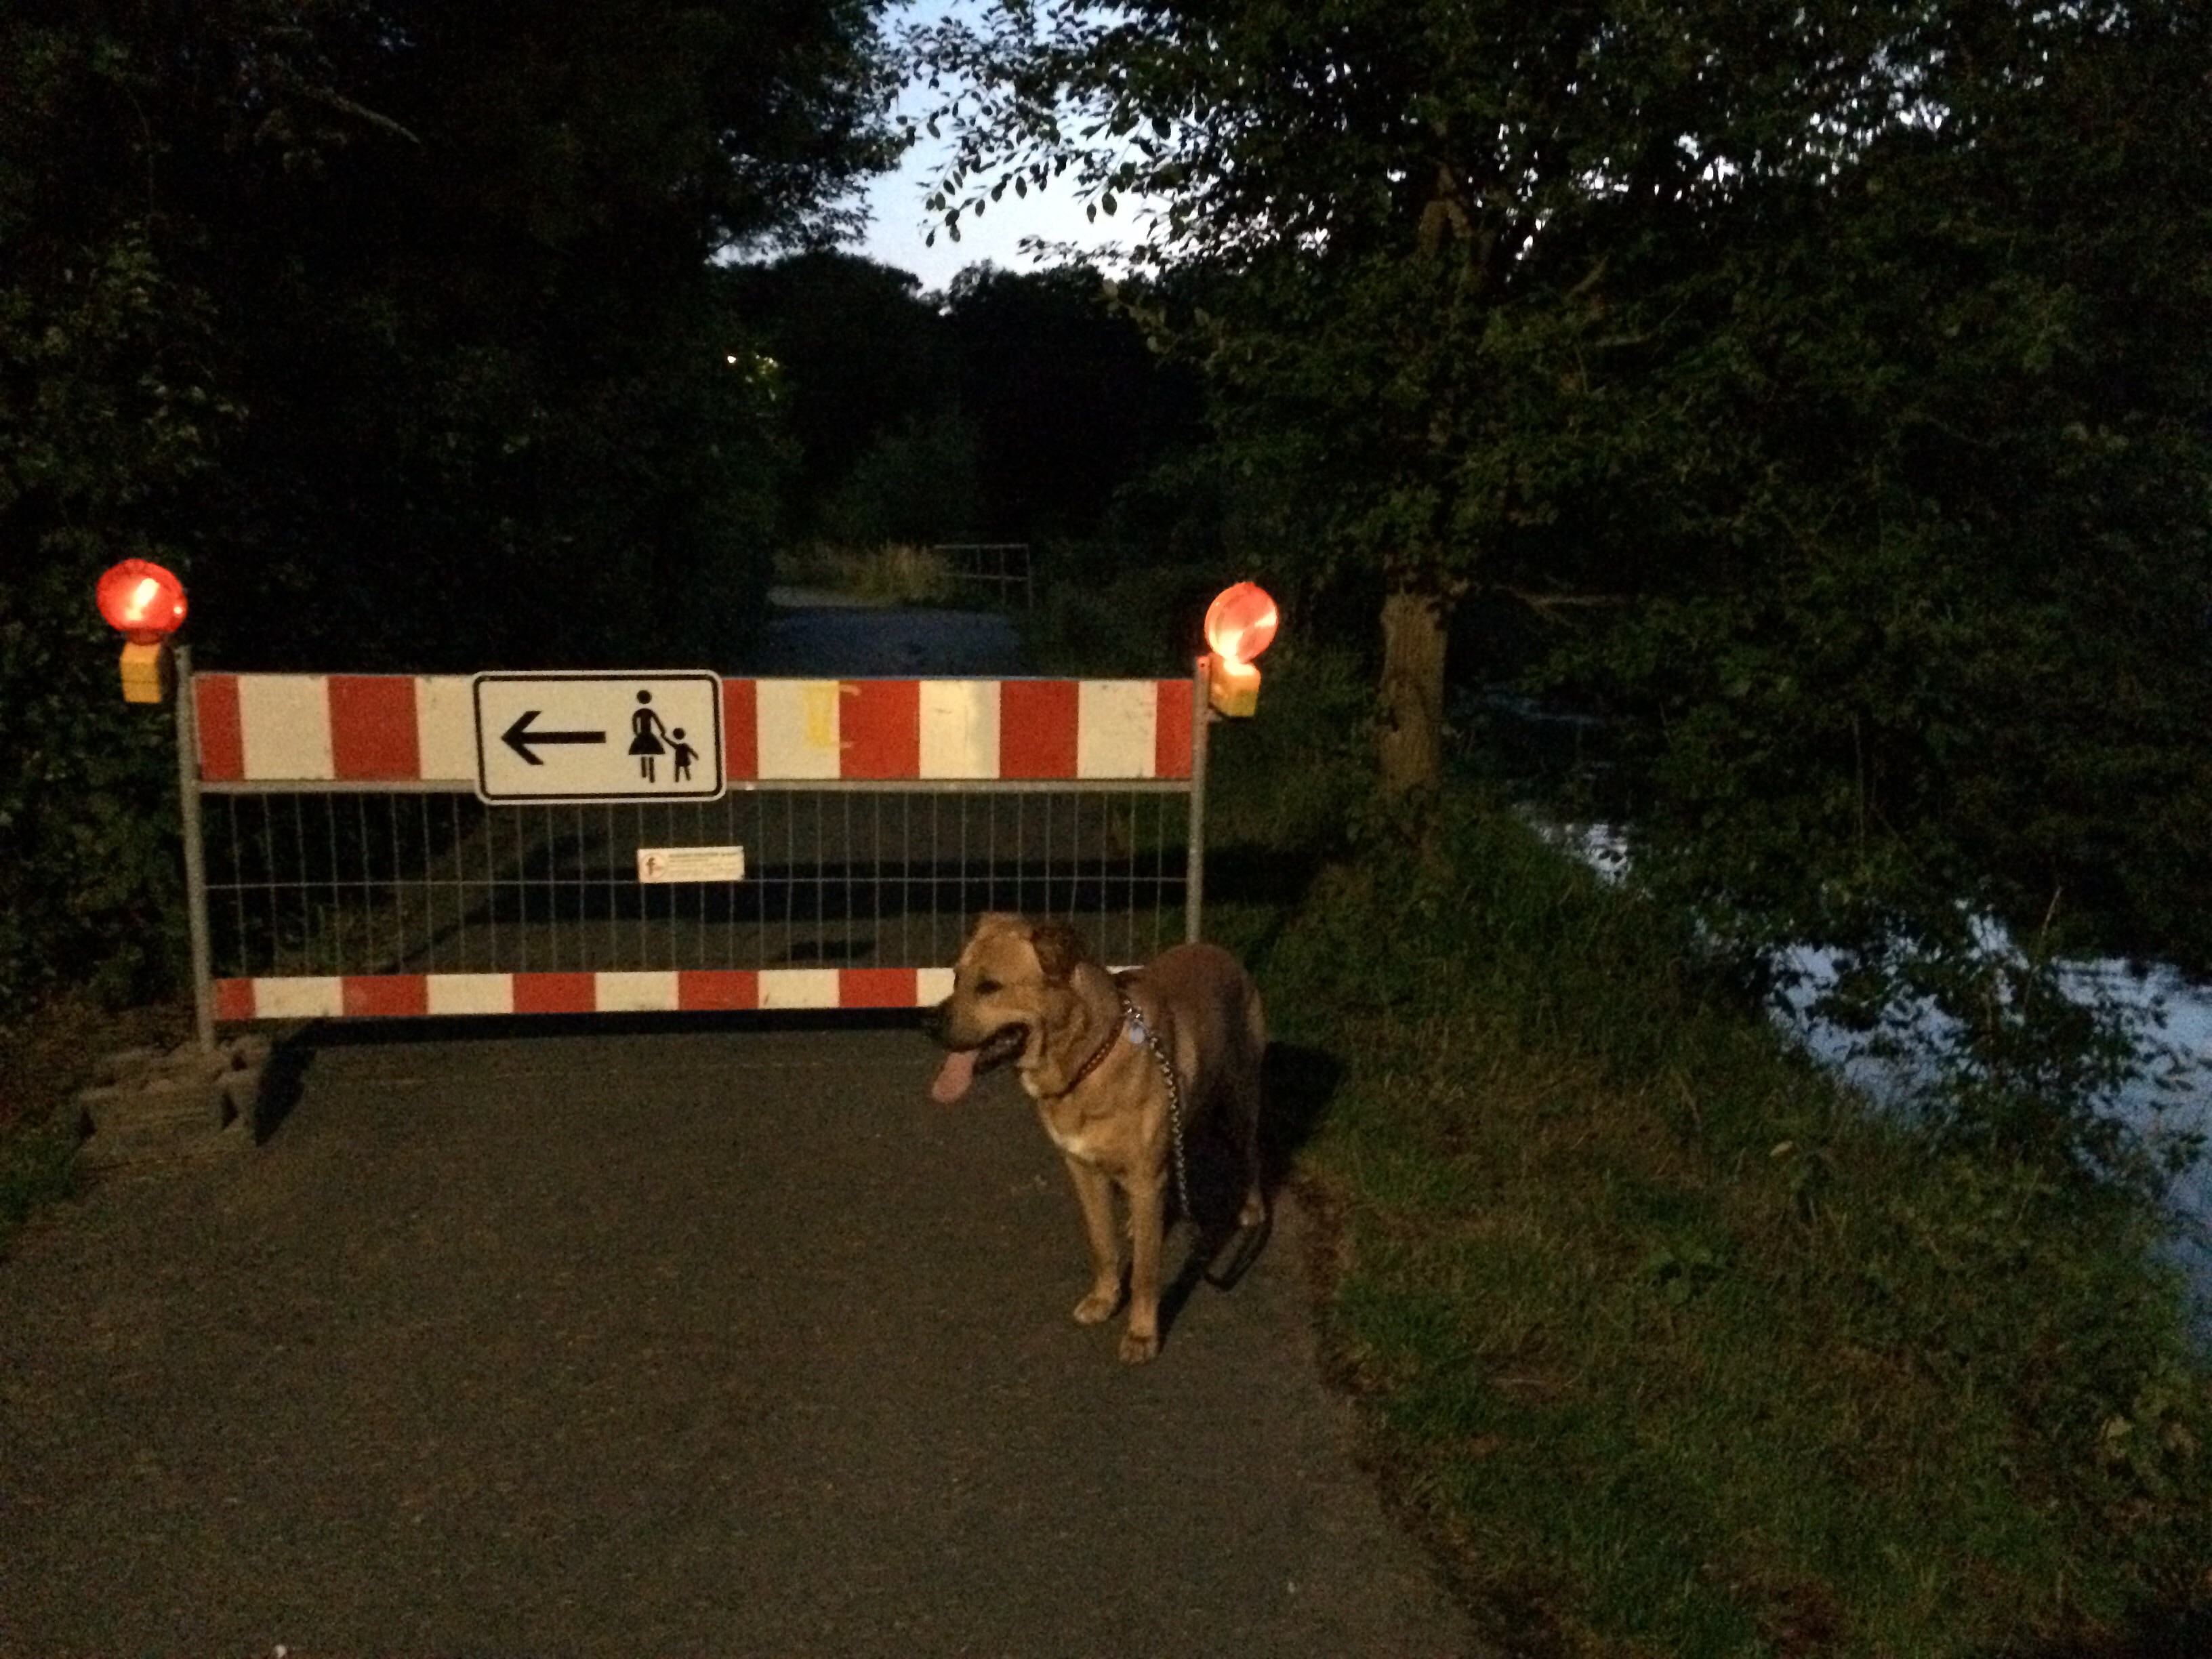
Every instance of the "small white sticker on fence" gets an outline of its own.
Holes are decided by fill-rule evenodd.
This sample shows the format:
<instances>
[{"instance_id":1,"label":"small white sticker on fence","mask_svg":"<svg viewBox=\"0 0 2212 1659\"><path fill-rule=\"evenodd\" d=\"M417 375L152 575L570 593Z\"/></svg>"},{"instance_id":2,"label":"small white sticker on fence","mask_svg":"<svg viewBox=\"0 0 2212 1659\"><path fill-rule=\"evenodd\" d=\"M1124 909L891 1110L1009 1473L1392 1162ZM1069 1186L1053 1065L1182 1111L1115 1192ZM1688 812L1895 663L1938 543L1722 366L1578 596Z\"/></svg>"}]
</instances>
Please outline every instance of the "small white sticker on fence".
<instances>
[{"instance_id":1,"label":"small white sticker on fence","mask_svg":"<svg viewBox=\"0 0 2212 1659\"><path fill-rule=\"evenodd\" d=\"M744 879L744 856L742 846L697 847L637 849L638 881L642 884L734 882Z\"/></svg>"}]
</instances>

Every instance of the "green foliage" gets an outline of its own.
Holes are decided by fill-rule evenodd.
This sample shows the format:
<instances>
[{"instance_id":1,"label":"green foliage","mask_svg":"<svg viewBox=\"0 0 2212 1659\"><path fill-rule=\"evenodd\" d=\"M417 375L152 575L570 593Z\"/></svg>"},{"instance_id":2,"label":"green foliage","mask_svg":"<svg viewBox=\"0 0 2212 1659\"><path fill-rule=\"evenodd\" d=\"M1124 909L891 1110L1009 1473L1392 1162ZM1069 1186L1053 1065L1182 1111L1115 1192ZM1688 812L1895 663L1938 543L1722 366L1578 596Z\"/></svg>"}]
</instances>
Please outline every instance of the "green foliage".
<instances>
[{"instance_id":1,"label":"green foliage","mask_svg":"<svg viewBox=\"0 0 2212 1659\"><path fill-rule=\"evenodd\" d=\"M1390 814L1369 815L1352 859L1325 872L1258 958L1278 1039L1343 1069L1304 1158L1312 1193L1336 1220L1323 1332L1330 1363L1361 1401L1379 1462L1476 1608L1517 1651L1958 1655L2166 1650L2204 1610L2201 1565L2212 1545L2212 1389L2191 1347L2173 1276L2152 1263L2149 1210L2000 1157L1948 1155L1838 1090L1706 968L1696 929L1601 879L1506 813L1460 805L1415 841Z\"/></svg>"},{"instance_id":2,"label":"green foliage","mask_svg":"<svg viewBox=\"0 0 2212 1659\"><path fill-rule=\"evenodd\" d=\"M1648 245L1700 241L1760 186L1832 171L1845 140L1899 123L1898 85L1917 69L1912 9L1857 6L1674 9L1356 3L1328 10L1255 0L1226 7L1008 8L921 32L915 45L958 143L936 204L953 225L1012 184L1041 185L1064 173L1109 213L1119 196L1142 192L1164 203L1148 256L1216 279L1157 316L1205 362L1238 465L1260 464L1314 503L1318 558L1382 566L1393 585L1447 605L1490 561L1507 529L1549 511L1557 376L1523 348L1524 337L1589 313L1615 262Z\"/></svg>"},{"instance_id":3,"label":"green foliage","mask_svg":"<svg viewBox=\"0 0 2212 1659\"><path fill-rule=\"evenodd\" d=\"M1364 3L1311 9L1256 0L1227 7L1007 8L921 32L917 46L958 143L935 204L953 228L1001 191L1069 173L1107 212L1132 191L1164 200L1147 256L1178 269L1152 320L1206 368L1224 466L1276 495L1277 543L1313 586L1369 592L1382 603L1380 776L1394 792L1434 787L1441 769L1448 617L1479 583L1546 590L1560 574L1554 559L1528 578L1513 557L1595 490L1619 507L1623 471L1677 481L1722 434L1693 422L1676 430L1637 349L1649 320L1678 306L1670 287L1704 271L1772 194L1830 194L1868 149L1891 137L1935 133L1918 89L1952 45L1912 6L1646 8Z\"/></svg>"},{"instance_id":4,"label":"green foliage","mask_svg":"<svg viewBox=\"0 0 2212 1659\"><path fill-rule=\"evenodd\" d=\"M945 295L943 323L958 405L975 423L984 498L979 527L984 533L1041 542L1099 536L1121 489L1198 434L1198 387L1187 368L1157 354L1098 272L1083 264L1032 273L1008 273L985 264L960 272Z\"/></svg>"},{"instance_id":5,"label":"green foliage","mask_svg":"<svg viewBox=\"0 0 2212 1659\"><path fill-rule=\"evenodd\" d=\"M1549 678L1613 713L1641 786L1638 872L1753 962L1781 940L1834 946L1847 970L1828 1011L1883 1042L1931 1006L1948 1017L1936 1054L1945 1113L1964 1137L2039 1158L2106 1164L2125 1157L2095 1111L2144 1056L2116 1004L2084 1006L2063 994L2065 957L2094 951L2164 954L2200 972L2208 965L2206 874L2195 848L2212 805L2212 762L2197 737L2212 720L2212 550L2204 532L2212 371L2203 224L2166 205L2204 197L2209 131L2194 86L2207 40L2202 14L2150 5L2112 29L2053 19L1986 35L1929 86L1958 141L1905 133L1861 156L1845 188L1774 195L1703 271L1605 325L1642 342L1606 396L1648 386L1650 414L1582 431L1589 489L1523 550L1623 599L1554 659Z\"/></svg>"},{"instance_id":6,"label":"green foliage","mask_svg":"<svg viewBox=\"0 0 2212 1659\"><path fill-rule=\"evenodd\" d=\"M1141 191L1164 201L1152 255L1178 269L1136 308L1205 364L1227 490L1268 507L1238 518L1310 595L1382 599L1385 785L1434 782L1442 616L1471 590L1518 594L1555 629L1541 681L1613 721L1633 774L1639 878L1694 909L1749 972L1796 942L1840 951L1849 971L1833 1012L1892 1037L1925 1000L1946 1016L1938 1106L1966 1139L2062 1165L2127 1161L2100 1108L2144 1054L2112 1005L2084 1012L2060 992L2067 952L2114 948L2209 964L2202 827L2212 811L2212 560L2205 538L2212 392L2205 10L2163 0L2088 8L1333 6L1328 13L1256 0L1227 7L1010 8L923 35L961 143L939 204L954 222L1005 185L1071 173L1100 203Z\"/></svg>"},{"instance_id":7,"label":"green foliage","mask_svg":"<svg viewBox=\"0 0 2212 1659\"><path fill-rule=\"evenodd\" d=\"M786 492L785 520L793 533L864 544L885 538L1048 540L1097 536L1117 494L1195 430L1195 391L1188 373L1157 359L1134 321L1110 304L1103 279L1086 266L1018 275L981 265L961 272L944 295L922 295L917 278L850 255L817 251L728 273L735 294L775 361L799 457Z\"/></svg>"},{"instance_id":8,"label":"green foliage","mask_svg":"<svg viewBox=\"0 0 2212 1659\"><path fill-rule=\"evenodd\" d=\"M914 276L843 252L818 248L768 263L734 265L723 274L736 307L756 331L775 369L779 404L795 451L784 488L783 523L787 535L799 544L823 532L820 513L871 448L897 432L923 428L947 410L945 387L949 378L939 318Z\"/></svg>"},{"instance_id":9,"label":"green foliage","mask_svg":"<svg viewBox=\"0 0 2212 1659\"><path fill-rule=\"evenodd\" d=\"M1088 677L1170 676L1188 672L1204 645L1199 631L1205 606L1215 592L1237 576L1216 562L1190 562L1144 555L1146 550L1101 542L1066 541L1049 544L1037 553L1036 608L1018 618L1032 660L1064 665L1066 672Z\"/></svg>"},{"instance_id":10,"label":"green foliage","mask_svg":"<svg viewBox=\"0 0 2212 1659\"><path fill-rule=\"evenodd\" d=\"M340 639L357 665L418 668L612 661L672 651L709 659L759 616L781 465L775 385L710 255L842 228L837 194L890 150L874 116L886 95L865 7L829 3L781 10L639 3L529 15L501 9L408 8L402 39L341 33L329 44L351 100L384 119L326 151L311 176L220 170L204 212L220 237L222 282L240 319L240 368L254 403L232 556L207 573L209 617L236 629L209 642L270 665L322 666Z\"/></svg>"},{"instance_id":11,"label":"green foliage","mask_svg":"<svg viewBox=\"0 0 2212 1659\"><path fill-rule=\"evenodd\" d=\"M926 422L911 423L881 435L858 459L819 512L823 534L848 544L869 545L899 540L937 542L954 540L977 522L979 491L975 435L972 427L952 410L945 410Z\"/></svg>"},{"instance_id":12,"label":"green foliage","mask_svg":"<svg viewBox=\"0 0 2212 1659\"><path fill-rule=\"evenodd\" d=\"M0 684L9 688L0 726L12 763L0 774L0 991L12 1002L29 1000L72 985L88 985L116 1000L161 989L182 962L173 729L167 709L124 706L116 674L117 640L86 613L96 563L82 561L33 583L9 584L0 604Z\"/></svg>"},{"instance_id":13,"label":"green foliage","mask_svg":"<svg viewBox=\"0 0 2212 1659\"><path fill-rule=\"evenodd\" d=\"M99 572L123 556L149 557L190 573L189 554L169 536L210 467L214 443L239 412L210 383L206 299L166 279L142 222L125 222L106 243L74 249L67 264L0 284L0 747L11 759L0 771L0 1018L66 986L89 985L110 999L144 994L165 982L179 962L173 738L166 711L123 706L115 665L118 642L94 613L90 597ZM59 97L56 84L87 70L50 47L16 70L45 76L25 86L33 96ZM0 195L0 246L24 240L26 198L20 187Z\"/></svg>"},{"instance_id":14,"label":"green foliage","mask_svg":"<svg viewBox=\"0 0 2212 1659\"><path fill-rule=\"evenodd\" d=\"M118 707L112 650L89 616L93 578L118 557L152 556L185 577L201 667L413 671L718 657L761 615L784 452L775 385L708 258L851 228L847 186L896 152L884 112L892 94L866 0L770 8L630 0L590 7L218 0L184 6L16 7L0 20L0 738L20 763L0 782L0 1019L70 981L143 992L162 969L173 904L173 764L161 715Z\"/></svg>"}]
</instances>

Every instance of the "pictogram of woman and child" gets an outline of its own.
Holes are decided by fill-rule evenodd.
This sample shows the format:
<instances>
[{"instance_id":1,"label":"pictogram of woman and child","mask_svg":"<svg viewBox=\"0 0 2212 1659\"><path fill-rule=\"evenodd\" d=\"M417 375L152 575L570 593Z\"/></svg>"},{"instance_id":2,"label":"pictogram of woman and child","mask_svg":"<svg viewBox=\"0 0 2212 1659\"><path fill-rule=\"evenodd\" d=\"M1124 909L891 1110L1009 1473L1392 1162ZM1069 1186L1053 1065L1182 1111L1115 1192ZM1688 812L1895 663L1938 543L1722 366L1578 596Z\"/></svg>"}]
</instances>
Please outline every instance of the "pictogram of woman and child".
<instances>
[{"instance_id":1,"label":"pictogram of woman and child","mask_svg":"<svg viewBox=\"0 0 2212 1659\"><path fill-rule=\"evenodd\" d=\"M632 738L628 752L640 760L640 776L648 782L657 781L655 769L657 758L666 752L673 760L672 782L686 782L699 751L686 741L684 728L668 729L652 706L652 692L641 689L636 693L637 708L631 716Z\"/></svg>"}]
</instances>

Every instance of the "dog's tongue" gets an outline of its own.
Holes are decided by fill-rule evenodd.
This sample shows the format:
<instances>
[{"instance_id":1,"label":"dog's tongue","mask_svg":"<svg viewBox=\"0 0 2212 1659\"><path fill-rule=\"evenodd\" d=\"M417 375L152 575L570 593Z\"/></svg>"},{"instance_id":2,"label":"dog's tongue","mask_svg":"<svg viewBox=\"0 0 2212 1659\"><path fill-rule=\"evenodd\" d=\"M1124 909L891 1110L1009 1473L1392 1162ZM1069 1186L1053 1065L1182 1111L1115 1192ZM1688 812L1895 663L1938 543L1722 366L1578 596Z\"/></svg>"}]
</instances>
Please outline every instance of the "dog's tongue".
<instances>
[{"instance_id":1,"label":"dog's tongue","mask_svg":"<svg viewBox=\"0 0 2212 1659\"><path fill-rule=\"evenodd\" d=\"M948 1105L957 1103L966 1094L972 1082L975 1066L975 1051L954 1051L949 1054L930 1091L932 1097L939 1103Z\"/></svg>"}]
</instances>

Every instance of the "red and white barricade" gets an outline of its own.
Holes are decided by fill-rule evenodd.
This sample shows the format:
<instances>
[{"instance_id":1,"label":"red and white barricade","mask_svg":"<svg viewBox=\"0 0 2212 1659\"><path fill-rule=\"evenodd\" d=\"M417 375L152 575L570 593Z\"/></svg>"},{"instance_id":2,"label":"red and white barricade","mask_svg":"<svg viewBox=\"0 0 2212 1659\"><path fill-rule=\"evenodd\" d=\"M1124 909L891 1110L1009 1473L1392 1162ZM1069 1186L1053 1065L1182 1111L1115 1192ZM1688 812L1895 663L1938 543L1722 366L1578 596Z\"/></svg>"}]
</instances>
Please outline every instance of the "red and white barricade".
<instances>
[{"instance_id":1,"label":"red and white barricade","mask_svg":"<svg viewBox=\"0 0 2212 1659\"><path fill-rule=\"evenodd\" d=\"M189 673L183 674L188 862L203 1016L220 1020L919 1007L947 994L952 945L975 909L1031 908L1109 930L1101 954L1127 961L1197 931L1201 893L1205 703L1194 680L721 678L714 687L720 791L710 799L656 799L650 786L611 802L504 803L488 784L483 677ZM646 868L669 854L707 859L698 880L656 888ZM620 758L623 731L570 737Z\"/></svg>"}]
</instances>

